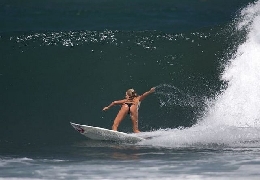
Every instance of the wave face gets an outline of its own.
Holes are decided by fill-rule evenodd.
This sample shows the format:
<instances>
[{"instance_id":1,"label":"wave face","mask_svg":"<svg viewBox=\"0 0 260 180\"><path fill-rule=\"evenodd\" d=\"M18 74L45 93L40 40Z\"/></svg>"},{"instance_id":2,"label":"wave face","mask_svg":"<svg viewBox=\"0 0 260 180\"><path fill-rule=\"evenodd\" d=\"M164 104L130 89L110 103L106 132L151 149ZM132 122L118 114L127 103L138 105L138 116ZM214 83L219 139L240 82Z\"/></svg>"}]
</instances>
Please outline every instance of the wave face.
<instances>
[{"instance_id":1,"label":"wave face","mask_svg":"<svg viewBox=\"0 0 260 180\"><path fill-rule=\"evenodd\" d=\"M227 126L244 128L240 133L247 135L245 127L259 128L259 117L257 100L259 96L258 90L259 46L258 22L259 22L258 2L242 7L249 2L244 0L227 3L223 1L177 1L173 2L165 1L133 1L129 2L117 1L73 1L68 0L62 3L58 1L38 1L22 4L17 1L2 1L0 8L0 17L4 25L0 27L0 49L1 53L0 70L0 90L1 98L0 105L3 110L0 114L1 125L0 130L1 143L8 144L35 144L40 145L65 143L77 141L79 137L68 122L92 125L110 129L114 118L119 108L114 106L110 111L102 112L103 107L115 100L123 98L126 90L133 87L140 94L155 86L157 90L141 104L139 119L139 125L141 132L154 131L155 135L165 133L157 144L166 145L173 143L181 144L188 139L188 144L204 142L212 143L221 141L214 139L223 127L227 137L233 129L226 129ZM119 127L119 131L132 132L131 121L127 117ZM222 127L206 140L202 133L206 127ZM237 17L237 21L229 25L232 19L240 7L243 8ZM194 140L189 135L189 131L202 138ZM235 140L240 135L235 133ZM252 137L249 141L257 139Z\"/></svg>"},{"instance_id":2,"label":"wave face","mask_svg":"<svg viewBox=\"0 0 260 180\"><path fill-rule=\"evenodd\" d=\"M235 22L236 33L240 34L245 34L245 38L240 43L230 59L225 63L225 67L220 79L225 83L224 88L213 98L208 98L205 102L207 108L203 113L204 115L200 118L197 123L190 128L161 130L152 133L151 135L156 137L147 144L156 144L160 146L181 147L191 146L200 147L259 147L260 145L260 103L259 105L260 94L259 90L260 86L260 74L259 76L260 67L260 2L256 2L241 10L240 14Z\"/></svg>"},{"instance_id":3,"label":"wave face","mask_svg":"<svg viewBox=\"0 0 260 180\"><path fill-rule=\"evenodd\" d=\"M250 5L241 11L241 14L236 25L237 31L246 31L247 33L245 42L238 46L237 50L229 61L221 77L223 81L227 81L228 85L224 92L218 96L214 103L213 107L210 108L204 123L215 124L222 124L240 127L260 127L260 111L257 111L260 107L258 100L260 97L259 86L260 88L260 77L259 73L260 67L260 63L259 59L260 55L260 34L259 32L260 28L259 13L260 3L259 2Z\"/></svg>"},{"instance_id":4,"label":"wave face","mask_svg":"<svg viewBox=\"0 0 260 180\"><path fill-rule=\"evenodd\" d=\"M0 3L0 16L2 24L0 28L0 32L29 31L76 31L83 30L98 31L106 29L113 30L135 31L152 30L167 32L184 32L222 24L230 20L237 10L252 0L242 0L232 1L227 4L225 0L201 1L194 1L184 0L180 1L156 0L129 1L113 0L103 0L99 1L87 0L53 0L39 1L41 0L23 2L17 1L2 0Z\"/></svg>"}]
</instances>

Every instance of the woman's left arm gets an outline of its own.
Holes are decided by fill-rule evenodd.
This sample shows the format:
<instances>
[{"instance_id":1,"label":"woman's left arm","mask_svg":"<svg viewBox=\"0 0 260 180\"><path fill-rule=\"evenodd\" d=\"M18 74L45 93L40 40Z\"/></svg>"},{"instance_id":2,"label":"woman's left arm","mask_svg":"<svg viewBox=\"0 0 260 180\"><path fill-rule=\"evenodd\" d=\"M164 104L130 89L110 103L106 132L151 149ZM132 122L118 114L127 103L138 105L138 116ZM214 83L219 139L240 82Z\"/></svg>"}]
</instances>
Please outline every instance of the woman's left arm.
<instances>
[{"instance_id":1,"label":"woman's left arm","mask_svg":"<svg viewBox=\"0 0 260 180\"><path fill-rule=\"evenodd\" d=\"M141 101L147 96L152 93L155 92L155 87L152 88L148 91L142 94L139 99Z\"/></svg>"}]
</instances>

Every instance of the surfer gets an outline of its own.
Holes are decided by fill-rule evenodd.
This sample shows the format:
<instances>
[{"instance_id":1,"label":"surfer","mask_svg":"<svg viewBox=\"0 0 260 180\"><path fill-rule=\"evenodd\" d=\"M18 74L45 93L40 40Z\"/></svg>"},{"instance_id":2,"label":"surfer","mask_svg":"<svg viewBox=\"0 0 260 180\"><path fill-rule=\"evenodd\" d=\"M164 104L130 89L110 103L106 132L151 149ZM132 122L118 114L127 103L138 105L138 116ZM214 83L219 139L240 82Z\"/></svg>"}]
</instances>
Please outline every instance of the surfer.
<instances>
[{"instance_id":1,"label":"surfer","mask_svg":"<svg viewBox=\"0 0 260 180\"><path fill-rule=\"evenodd\" d=\"M155 86L148 91L139 96L135 91L134 89L130 89L126 91L125 99L121 100L114 101L108 106L103 108L103 111L105 111L109 109L111 107L115 105L121 105L121 108L118 113L114 121L112 128L112 130L117 131L117 129L122 120L124 119L127 114L129 114L131 118L133 126L133 131L134 133L138 133L140 132L138 128L138 110L141 102L145 97L154 92L155 92Z\"/></svg>"}]
</instances>

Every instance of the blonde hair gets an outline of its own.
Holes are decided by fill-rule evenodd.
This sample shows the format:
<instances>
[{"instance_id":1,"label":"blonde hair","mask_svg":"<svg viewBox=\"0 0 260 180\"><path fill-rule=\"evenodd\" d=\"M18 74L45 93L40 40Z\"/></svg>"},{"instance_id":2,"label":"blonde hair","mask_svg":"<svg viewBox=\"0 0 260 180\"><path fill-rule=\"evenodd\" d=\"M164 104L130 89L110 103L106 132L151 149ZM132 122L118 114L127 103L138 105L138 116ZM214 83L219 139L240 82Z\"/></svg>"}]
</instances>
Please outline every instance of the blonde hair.
<instances>
[{"instance_id":1,"label":"blonde hair","mask_svg":"<svg viewBox=\"0 0 260 180\"><path fill-rule=\"evenodd\" d=\"M132 99L138 96L134 89L128 89L126 92L126 94L130 97L128 98Z\"/></svg>"}]
</instances>

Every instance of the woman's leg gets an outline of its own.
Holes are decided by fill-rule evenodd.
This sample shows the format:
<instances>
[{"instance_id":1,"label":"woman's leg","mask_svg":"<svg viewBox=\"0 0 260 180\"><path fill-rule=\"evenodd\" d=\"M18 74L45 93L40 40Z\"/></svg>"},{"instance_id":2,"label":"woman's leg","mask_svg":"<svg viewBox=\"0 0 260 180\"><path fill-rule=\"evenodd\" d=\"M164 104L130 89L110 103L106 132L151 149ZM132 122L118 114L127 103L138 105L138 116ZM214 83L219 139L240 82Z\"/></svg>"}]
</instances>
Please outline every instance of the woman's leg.
<instances>
[{"instance_id":1,"label":"woman's leg","mask_svg":"<svg viewBox=\"0 0 260 180\"><path fill-rule=\"evenodd\" d=\"M133 128L133 132L135 133L139 133L140 132L138 128L138 112L137 108L132 107L134 108L132 109L131 107L131 117Z\"/></svg>"},{"instance_id":2,"label":"woman's leg","mask_svg":"<svg viewBox=\"0 0 260 180\"><path fill-rule=\"evenodd\" d=\"M123 120L128 112L128 107L127 105L123 105L119 112L118 113L115 119L114 120L113 127L112 125L112 130L117 131L117 129L122 120Z\"/></svg>"}]
</instances>

